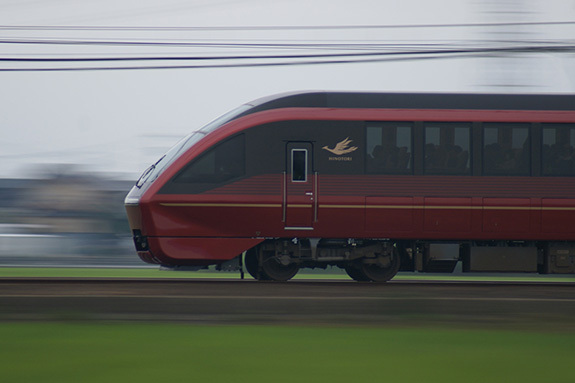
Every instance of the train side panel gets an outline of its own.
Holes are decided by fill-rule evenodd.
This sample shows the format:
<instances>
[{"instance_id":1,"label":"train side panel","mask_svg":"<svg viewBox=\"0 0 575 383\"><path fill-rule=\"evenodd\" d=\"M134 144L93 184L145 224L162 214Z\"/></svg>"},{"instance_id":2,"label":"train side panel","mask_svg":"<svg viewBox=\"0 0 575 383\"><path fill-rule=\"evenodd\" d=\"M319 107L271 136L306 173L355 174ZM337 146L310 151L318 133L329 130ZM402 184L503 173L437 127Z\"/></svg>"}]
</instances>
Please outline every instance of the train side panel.
<instances>
[{"instance_id":1,"label":"train side panel","mask_svg":"<svg viewBox=\"0 0 575 383\"><path fill-rule=\"evenodd\" d=\"M245 176L222 184L191 184L188 194L185 185L177 185L178 193L173 193L169 184L153 197L148 206L150 223L147 234L153 237L218 238L237 238L241 244L244 238L286 237L338 237L457 240L569 240L574 231L575 201L565 196L575 195L575 181L571 178L402 175L364 174L367 153L364 121L284 121L245 130L246 162ZM290 161L290 145L306 143L308 154L307 183L294 181ZM334 153L336 146L345 140L349 142L344 150L355 149L345 154ZM309 217L291 224L291 216ZM237 255L227 251L225 258ZM216 255L214 261L222 259Z\"/></svg>"},{"instance_id":2,"label":"train side panel","mask_svg":"<svg viewBox=\"0 0 575 383\"><path fill-rule=\"evenodd\" d=\"M148 241L140 256L167 264L205 265L222 262L258 245L280 240L325 239L371 240L383 243L422 243L437 247L476 242L493 243L522 242L531 260L535 246L559 248L563 242L567 249L552 250L569 252L575 231L575 176L557 176L545 168L546 156L550 149L543 144L542 129L557 135L568 128L574 116L571 112L527 112L405 111L322 111L303 113L307 118L284 120L289 112L258 124L259 115L231 125L223 134L208 136L198 147L183 156L151 186L139 203L140 216L131 212L131 219ZM510 146L506 153L495 147L505 140ZM471 259L486 256L482 250L471 252ZM507 256L514 257L522 252L514 249ZM566 126L544 125L545 120ZM500 155L509 156L503 161L493 161ZM388 252L385 246L372 251ZM542 123L532 124L535 115ZM378 151L386 155L378 160ZM435 138L435 151L430 150Z\"/></svg>"}]
</instances>

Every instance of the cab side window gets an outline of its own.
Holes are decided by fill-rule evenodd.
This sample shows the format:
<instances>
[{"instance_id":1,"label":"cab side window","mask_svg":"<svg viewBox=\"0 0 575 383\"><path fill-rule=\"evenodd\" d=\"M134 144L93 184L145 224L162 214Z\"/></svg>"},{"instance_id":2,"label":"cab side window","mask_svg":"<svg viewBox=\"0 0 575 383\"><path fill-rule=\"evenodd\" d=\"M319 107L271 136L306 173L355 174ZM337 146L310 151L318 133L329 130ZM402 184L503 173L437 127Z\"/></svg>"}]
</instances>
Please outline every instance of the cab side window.
<instances>
[{"instance_id":1,"label":"cab side window","mask_svg":"<svg viewBox=\"0 0 575 383\"><path fill-rule=\"evenodd\" d=\"M245 175L245 139L243 134L231 138L211 149L194 160L179 173L173 181L177 183L222 183Z\"/></svg>"}]
</instances>

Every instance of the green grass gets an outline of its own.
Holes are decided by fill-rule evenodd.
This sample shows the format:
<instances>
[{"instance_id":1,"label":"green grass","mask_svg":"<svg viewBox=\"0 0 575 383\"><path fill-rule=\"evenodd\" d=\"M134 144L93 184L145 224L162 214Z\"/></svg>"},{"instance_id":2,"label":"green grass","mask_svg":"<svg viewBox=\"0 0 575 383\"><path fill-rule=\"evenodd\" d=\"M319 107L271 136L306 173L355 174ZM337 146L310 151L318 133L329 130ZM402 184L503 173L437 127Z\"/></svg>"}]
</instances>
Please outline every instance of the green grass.
<instances>
[{"instance_id":1,"label":"green grass","mask_svg":"<svg viewBox=\"0 0 575 383\"><path fill-rule=\"evenodd\" d=\"M208 278L239 279L239 272L218 272L210 271L184 272L160 270L156 268L66 268L22 268L0 267L0 277L45 278ZM400 273L394 280L432 280L455 281L504 281L527 282L537 281L546 282L575 282L575 275L542 275L510 274L493 276L488 274L484 276L459 274L453 275L442 275L410 273ZM343 271L338 273L332 272L328 273L314 272L310 270L304 270L293 279L332 279L351 280ZM246 273L246 279L252 278Z\"/></svg>"},{"instance_id":2,"label":"green grass","mask_svg":"<svg viewBox=\"0 0 575 383\"><path fill-rule=\"evenodd\" d=\"M428 274L404 273L395 277L394 280L398 280L445 281L470 281L517 282L568 282L572 283L575 282L575 275L549 275L527 274L502 274L494 276L495 275L477 275L479 274L467 275L463 274L451 275L442 274L440 275Z\"/></svg>"},{"instance_id":3,"label":"green grass","mask_svg":"<svg viewBox=\"0 0 575 383\"><path fill-rule=\"evenodd\" d=\"M0 268L0 277L44 278L219 278L239 278L239 273L233 273L223 272L219 273L202 271L194 272L180 272L159 270L159 268L98 268Z\"/></svg>"},{"instance_id":4,"label":"green grass","mask_svg":"<svg viewBox=\"0 0 575 383\"><path fill-rule=\"evenodd\" d=\"M0 328L0 362L3 382L75 382L256 382L443 382L471 383L500 382L573 382L572 361L575 356L575 333L530 333L506 331L468 331L443 329L278 327L262 326L201 326L166 324L73 324L1 323Z\"/></svg>"}]
</instances>

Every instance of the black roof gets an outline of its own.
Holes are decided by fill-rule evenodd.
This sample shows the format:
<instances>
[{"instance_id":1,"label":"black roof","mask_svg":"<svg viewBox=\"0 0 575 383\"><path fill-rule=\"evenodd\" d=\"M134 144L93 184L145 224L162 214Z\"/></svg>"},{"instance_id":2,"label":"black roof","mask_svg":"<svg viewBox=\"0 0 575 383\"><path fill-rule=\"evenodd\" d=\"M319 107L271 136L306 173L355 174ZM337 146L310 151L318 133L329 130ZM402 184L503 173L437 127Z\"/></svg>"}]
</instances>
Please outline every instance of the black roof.
<instances>
[{"instance_id":1,"label":"black roof","mask_svg":"<svg viewBox=\"0 0 575 383\"><path fill-rule=\"evenodd\" d=\"M327 92L312 91L304 92L286 93L263 98L248 103L252 108L241 115L246 115L265 110L292 107L353 108L413 109L457 109L500 110L563 110L570 111L575 110L575 94L477 94L465 93L461 94L449 93L396 93L342 92Z\"/></svg>"}]
</instances>

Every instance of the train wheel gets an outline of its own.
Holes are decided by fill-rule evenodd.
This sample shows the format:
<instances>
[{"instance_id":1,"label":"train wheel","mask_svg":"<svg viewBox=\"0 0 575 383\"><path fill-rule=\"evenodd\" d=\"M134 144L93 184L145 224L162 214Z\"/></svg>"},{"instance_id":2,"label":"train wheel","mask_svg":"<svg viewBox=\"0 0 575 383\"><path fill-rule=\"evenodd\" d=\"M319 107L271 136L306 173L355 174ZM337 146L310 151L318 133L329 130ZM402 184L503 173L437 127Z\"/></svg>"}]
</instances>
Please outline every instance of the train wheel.
<instances>
[{"instance_id":1,"label":"train wheel","mask_svg":"<svg viewBox=\"0 0 575 383\"><path fill-rule=\"evenodd\" d=\"M360 282L367 282L371 281L362 271L360 266L354 264L350 264L345 267L345 270L348 275L349 276L354 280Z\"/></svg>"},{"instance_id":2,"label":"train wheel","mask_svg":"<svg viewBox=\"0 0 575 383\"><path fill-rule=\"evenodd\" d=\"M284 264L280 258L276 257L274 252L264 251L262 255L262 260L260 276L264 275L265 279L277 281L286 281L292 278L296 275L299 270L299 265L295 263L290 263Z\"/></svg>"},{"instance_id":3,"label":"train wheel","mask_svg":"<svg viewBox=\"0 0 575 383\"><path fill-rule=\"evenodd\" d=\"M259 279L259 273L258 256L256 248L252 248L252 249L247 250L244 259L244 264L246 269L251 276L255 279Z\"/></svg>"},{"instance_id":4,"label":"train wheel","mask_svg":"<svg viewBox=\"0 0 575 383\"><path fill-rule=\"evenodd\" d=\"M360 271L370 280L376 282L386 282L393 278L399 270L400 264L400 257L397 249L393 246L393 251L388 255L381 254L371 262L362 263Z\"/></svg>"}]
</instances>

